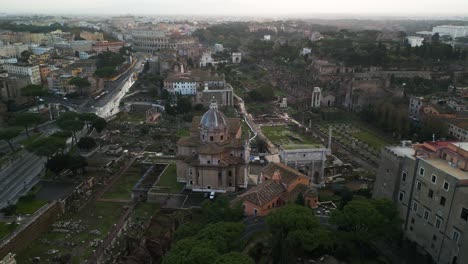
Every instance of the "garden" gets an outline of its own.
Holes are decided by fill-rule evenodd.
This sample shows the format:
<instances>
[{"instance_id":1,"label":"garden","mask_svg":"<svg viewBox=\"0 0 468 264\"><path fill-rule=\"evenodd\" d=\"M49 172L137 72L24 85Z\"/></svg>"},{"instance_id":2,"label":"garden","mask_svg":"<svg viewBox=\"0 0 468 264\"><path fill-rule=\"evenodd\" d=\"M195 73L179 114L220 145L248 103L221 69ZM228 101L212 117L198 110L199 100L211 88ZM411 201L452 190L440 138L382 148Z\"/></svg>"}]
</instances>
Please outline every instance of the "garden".
<instances>
[{"instance_id":1,"label":"garden","mask_svg":"<svg viewBox=\"0 0 468 264\"><path fill-rule=\"evenodd\" d=\"M261 129L264 135L274 144L278 146L285 146L288 148L296 148L301 145L307 145L315 147L320 147L322 146L319 141L311 136L301 135L297 132L293 131L292 127L284 126L262 126Z\"/></svg>"}]
</instances>

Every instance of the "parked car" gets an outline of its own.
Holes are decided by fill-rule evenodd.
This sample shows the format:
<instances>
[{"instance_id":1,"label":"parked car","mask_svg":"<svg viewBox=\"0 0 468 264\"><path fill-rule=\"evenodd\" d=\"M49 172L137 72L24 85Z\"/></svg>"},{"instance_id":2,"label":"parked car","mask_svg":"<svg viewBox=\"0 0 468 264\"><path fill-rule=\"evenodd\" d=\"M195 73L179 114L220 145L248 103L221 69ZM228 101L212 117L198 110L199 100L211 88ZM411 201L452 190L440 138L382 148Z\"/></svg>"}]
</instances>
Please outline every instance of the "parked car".
<instances>
[{"instance_id":1,"label":"parked car","mask_svg":"<svg viewBox=\"0 0 468 264\"><path fill-rule=\"evenodd\" d=\"M209 199L212 200L215 198L215 193L213 190L210 194Z\"/></svg>"}]
</instances>

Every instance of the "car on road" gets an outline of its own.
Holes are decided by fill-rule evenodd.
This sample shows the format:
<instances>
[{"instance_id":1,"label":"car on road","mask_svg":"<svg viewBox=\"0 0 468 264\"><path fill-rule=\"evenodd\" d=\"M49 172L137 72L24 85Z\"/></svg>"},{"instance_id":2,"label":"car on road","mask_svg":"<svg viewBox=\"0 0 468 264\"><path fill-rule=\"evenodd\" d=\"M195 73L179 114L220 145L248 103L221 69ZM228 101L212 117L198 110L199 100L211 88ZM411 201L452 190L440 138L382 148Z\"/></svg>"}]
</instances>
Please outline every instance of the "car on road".
<instances>
[{"instance_id":1,"label":"car on road","mask_svg":"<svg viewBox=\"0 0 468 264\"><path fill-rule=\"evenodd\" d=\"M210 194L209 198L210 200L214 200L215 196L215 192L213 190Z\"/></svg>"}]
</instances>

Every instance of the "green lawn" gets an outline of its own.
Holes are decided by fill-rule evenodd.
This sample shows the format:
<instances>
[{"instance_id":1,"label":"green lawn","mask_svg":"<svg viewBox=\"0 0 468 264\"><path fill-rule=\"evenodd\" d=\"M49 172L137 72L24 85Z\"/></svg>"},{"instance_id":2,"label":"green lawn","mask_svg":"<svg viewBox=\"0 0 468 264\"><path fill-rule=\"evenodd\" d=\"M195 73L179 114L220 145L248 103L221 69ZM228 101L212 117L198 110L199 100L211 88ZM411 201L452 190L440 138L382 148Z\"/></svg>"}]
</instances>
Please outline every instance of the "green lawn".
<instances>
[{"instance_id":1,"label":"green lawn","mask_svg":"<svg viewBox=\"0 0 468 264\"><path fill-rule=\"evenodd\" d=\"M190 132L188 127L186 127L178 129L177 134L178 137L186 137L190 136Z\"/></svg>"},{"instance_id":2,"label":"green lawn","mask_svg":"<svg viewBox=\"0 0 468 264\"><path fill-rule=\"evenodd\" d=\"M387 142L368 131L362 130L361 131L353 133L352 134L353 137L369 145L374 148L374 149L379 150L383 147L388 144Z\"/></svg>"},{"instance_id":3,"label":"green lawn","mask_svg":"<svg viewBox=\"0 0 468 264\"><path fill-rule=\"evenodd\" d=\"M294 145L312 145L316 147L320 146L319 142L313 138L300 135L296 132L292 131L286 126L262 126L261 128L264 135L274 144L279 146L280 145L288 146L288 148L295 148Z\"/></svg>"},{"instance_id":4,"label":"green lawn","mask_svg":"<svg viewBox=\"0 0 468 264\"><path fill-rule=\"evenodd\" d=\"M17 225L14 223L10 223L0 222L0 239L4 238L6 236L12 232L13 232Z\"/></svg>"},{"instance_id":5,"label":"green lawn","mask_svg":"<svg viewBox=\"0 0 468 264\"><path fill-rule=\"evenodd\" d=\"M180 193L184 185L185 184L177 182L177 178L176 165L174 164L168 164L170 165L166 168L164 172L160 177L156 185L157 186L161 188L161 192L176 193Z\"/></svg>"},{"instance_id":6,"label":"green lawn","mask_svg":"<svg viewBox=\"0 0 468 264\"><path fill-rule=\"evenodd\" d=\"M31 201L18 201L17 205L16 203L17 208L16 212L19 214L25 215L28 214L32 214L42 207L43 206L49 202L42 200L33 200Z\"/></svg>"},{"instance_id":7,"label":"green lawn","mask_svg":"<svg viewBox=\"0 0 468 264\"><path fill-rule=\"evenodd\" d=\"M138 167L132 165L126 173L121 176L103 196L102 198L107 199L130 199L132 189L140 178L142 177L141 173Z\"/></svg>"},{"instance_id":8,"label":"green lawn","mask_svg":"<svg viewBox=\"0 0 468 264\"><path fill-rule=\"evenodd\" d=\"M138 204L138 205L133 213L132 217L135 218L142 218L140 217L148 218L154 215L157 210L158 210L159 206L159 205L154 203L150 203L144 202L146 203L142 203Z\"/></svg>"},{"instance_id":9,"label":"green lawn","mask_svg":"<svg viewBox=\"0 0 468 264\"><path fill-rule=\"evenodd\" d=\"M59 250L58 254L72 253L72 263L81 263L91 255L94 248L89 245L95 239L103 239L119 218L124 204L120 203L106 202L93 202L79 212L74 214L67 214L60 218L59 221L81 221L78 225L84 228L83 231L70 233L56 232L49 231L43 234L22 251L17 254L17 259L18 263L32 263L28 260L35 257L40 257L42 263L53 263L52 258L56 255L48 255L47 251L53 249ZM98 230L101 235L95 235L88 233L92 230ZM66 243L72 243L76 246L70 246Z\"/></svg>"}]
</instances>

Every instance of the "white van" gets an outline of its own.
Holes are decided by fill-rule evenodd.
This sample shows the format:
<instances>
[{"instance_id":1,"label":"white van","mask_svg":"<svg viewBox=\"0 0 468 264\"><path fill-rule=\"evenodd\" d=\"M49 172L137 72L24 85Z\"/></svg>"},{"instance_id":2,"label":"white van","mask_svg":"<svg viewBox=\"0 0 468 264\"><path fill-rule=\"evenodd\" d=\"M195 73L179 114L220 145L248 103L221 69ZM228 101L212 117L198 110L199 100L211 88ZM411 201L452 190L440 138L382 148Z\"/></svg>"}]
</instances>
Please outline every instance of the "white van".
<instances>
[{"instance_id":1,"label":"white van","mask_svg":"<svg viewBox=\"0 0 468 264\"><path fill-rule=\"evenodd\" d=\"M215 197L215 192L213 191L211 191L209 198L211 200L213 200Z\"/></svg>"}]
</instances>

